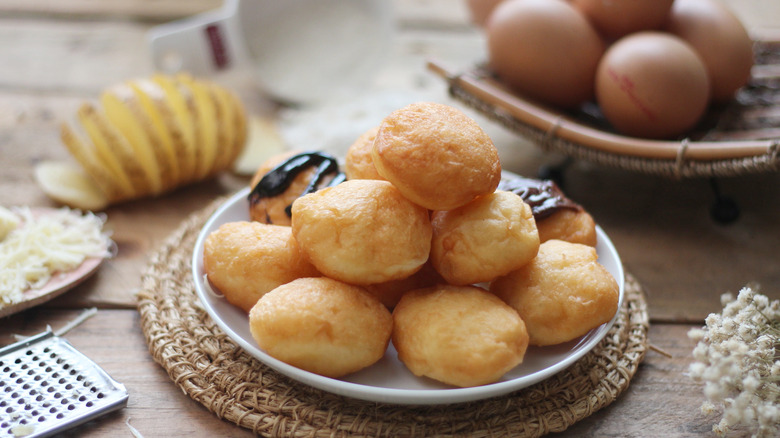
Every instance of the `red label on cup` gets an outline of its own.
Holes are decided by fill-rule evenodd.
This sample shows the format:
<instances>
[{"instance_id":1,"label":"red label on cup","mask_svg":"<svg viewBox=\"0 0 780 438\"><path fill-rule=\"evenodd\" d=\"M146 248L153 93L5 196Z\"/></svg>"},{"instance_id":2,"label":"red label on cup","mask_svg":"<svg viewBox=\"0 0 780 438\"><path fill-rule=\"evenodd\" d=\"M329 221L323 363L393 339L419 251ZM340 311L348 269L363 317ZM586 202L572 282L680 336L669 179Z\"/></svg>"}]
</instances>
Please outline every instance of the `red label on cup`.
<instances>
[{"instance_id":1,"label":"red label on cup","mask_svg":"<svg viewBox=\"0 0 780 438\"><path fill-rule=\"evenodd\" d=\"M212 51L213 59L214 63L218 69L226 68L229 63L228 55L219 26L213 24L206 27L205 29Z\"/></svg>"}]
</instances>

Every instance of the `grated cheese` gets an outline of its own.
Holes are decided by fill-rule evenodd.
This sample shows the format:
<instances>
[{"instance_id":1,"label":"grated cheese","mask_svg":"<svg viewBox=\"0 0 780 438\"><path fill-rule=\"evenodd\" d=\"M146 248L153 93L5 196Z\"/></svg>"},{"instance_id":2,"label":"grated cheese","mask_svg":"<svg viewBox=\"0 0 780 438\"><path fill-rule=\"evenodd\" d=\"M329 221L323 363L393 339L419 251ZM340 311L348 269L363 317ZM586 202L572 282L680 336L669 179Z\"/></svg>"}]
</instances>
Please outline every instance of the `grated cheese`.
<instances>
[{"instance_id":1,"label":"grated cheese","mask_svg":"<svg viewBox=\"0 0 780 438\"><path fill-rule=\"evenodd\" d=\"M8 209L0 206L0 242L12 231L18 227L20 220L18 216Z\"/></svg>"},{"instance_id":2,"label":"grated cheese","mask_svg":"<svg viewBox=\"0 0 780 438\"><path fill-rule=\"evenodd\" d=\"M89 212L82 215L80 211L67 208L61 208L45 215L35 216L28 207L18 207L11 212L18 217L20 225L8 233L0 242L0 307L22 301L22 292L28 289L40 288L48 282L54 274L74 269L88 257L109 257L110 240L108 234L103 232L104 218ZM10 210L0 207L0 216L6 217Z\"/></svg>"}]
</instances>

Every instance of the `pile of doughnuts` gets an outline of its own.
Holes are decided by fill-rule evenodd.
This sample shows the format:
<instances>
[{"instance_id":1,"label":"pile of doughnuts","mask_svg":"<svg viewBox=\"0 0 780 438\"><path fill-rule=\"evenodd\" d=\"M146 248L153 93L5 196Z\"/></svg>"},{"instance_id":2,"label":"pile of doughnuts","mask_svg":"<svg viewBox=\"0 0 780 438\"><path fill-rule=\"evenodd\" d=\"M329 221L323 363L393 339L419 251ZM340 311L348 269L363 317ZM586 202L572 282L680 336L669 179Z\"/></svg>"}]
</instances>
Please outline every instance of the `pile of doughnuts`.
<instances>
[{"instance_id":1,"label":"pile of doughnuts","mask_svg":"<svg viewBox=\"0 0 780 438\"><path fill-rule=\"evenodd\" d=\"M288 364L334 379L370 366L382 358L391 339L400 359L412 373L462 388L493 383L522 362L529 345L543 346L572 341L611 319L617 311L619 284L597 260L595 222L583 208L570 200L551 182L523 178L503 180L497 151L488 135L466 113L447 105L422 101L396 110L354 142L346 155L343 173L335 158L320 152L290 153L270 160L256 171L248 198L250 221L226 223L207 236L204 247L204 268L210 285L233 304L247 312L252 336L263 351Z\"/></svg>"}]
</instances>

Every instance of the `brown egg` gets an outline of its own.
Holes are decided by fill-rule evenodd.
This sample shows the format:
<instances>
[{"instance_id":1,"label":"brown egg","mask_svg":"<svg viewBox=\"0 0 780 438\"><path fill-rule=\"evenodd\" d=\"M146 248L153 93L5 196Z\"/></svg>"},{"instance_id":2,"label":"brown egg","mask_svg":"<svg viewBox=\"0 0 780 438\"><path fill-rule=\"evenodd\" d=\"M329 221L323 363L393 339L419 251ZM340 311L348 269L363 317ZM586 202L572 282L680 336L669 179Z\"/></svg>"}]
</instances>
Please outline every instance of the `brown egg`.
<instances>
[{"instance_id":1,"label":"brown egg","mask_svg":"<svg viewBox=\"0 0 780 438\"><path fill-rule=\"evenodd\" d=\"M570 0L574 7L582 12L591 22L600 34L609 39L616 39L634 32L659 29L664 25L674 0Z\"/></svg>"},{"instance_id":2,"label":"brown egg","mask_svg":"<svg viewBox=\"0 0 780 438\"><path fill-rule=\"evenodd\" d=\"M604 47L602 40L586 19L569 4L561 0L507 0L497 5L486 24L486 31L490 66L503 82L524 96L564 108L576 107L593 96L593 82L598 61L603 53Z\"/></svg>"},{"instance_id":3,"label":"brown egg","mask_svg":"<svg viewBox=\"0 0 780 438\"><path fill-rule=\"evenodd\" d=\"M618 41L607 50L599 65L596 80L596 99L605 117L620 132L634 136L648 138L673 138L691 129L700 119L708 105L710 85L706 70L702 61L690 46L677 37L661 32L640 32L628 36Z\"/></svg>"},{"instance_id":4,"label":"brown egg","mask_svg":"<svg viewBox=\"0 0 780 438\"><path fill-rule=\"evenodd\" d=\"M678 36L690 44L702 59L707 69L711 81L713 101L726 101L732 99L736 91L749 81L753 61L753 43L746 30L738 18L720 2L709 0L675 0L666 30Z\"/></svg>"}]
</instances>

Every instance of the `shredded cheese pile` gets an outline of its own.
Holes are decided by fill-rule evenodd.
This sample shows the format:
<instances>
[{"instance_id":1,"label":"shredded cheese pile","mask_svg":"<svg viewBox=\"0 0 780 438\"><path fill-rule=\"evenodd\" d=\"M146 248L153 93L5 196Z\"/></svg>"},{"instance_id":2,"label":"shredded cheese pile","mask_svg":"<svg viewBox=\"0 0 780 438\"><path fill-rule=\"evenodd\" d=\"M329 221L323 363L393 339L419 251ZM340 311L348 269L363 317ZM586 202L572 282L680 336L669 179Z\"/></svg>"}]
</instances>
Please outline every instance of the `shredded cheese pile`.
<instances>
[{"instance_id":1,"label":"shredded cheese pile","mask_svg":"<svg viewBox=\"0 0 780 438\"><path fill-rule=\"evenodd\" d=\"M39 288L46 284L55 273L68 271L77 267L88 257L109 257L110 236L102 231L105 219L88 212L82 215L80 211L63 208L44 215L34 216L28 207L16 208L12 211L0 206L0 229L11 230L3 237L0 232L0 307L20 302L23 298L22 294L25 290Z\"/></svg>"}]
</instances>

